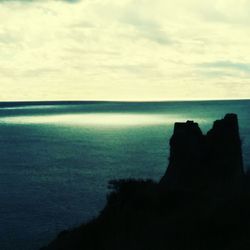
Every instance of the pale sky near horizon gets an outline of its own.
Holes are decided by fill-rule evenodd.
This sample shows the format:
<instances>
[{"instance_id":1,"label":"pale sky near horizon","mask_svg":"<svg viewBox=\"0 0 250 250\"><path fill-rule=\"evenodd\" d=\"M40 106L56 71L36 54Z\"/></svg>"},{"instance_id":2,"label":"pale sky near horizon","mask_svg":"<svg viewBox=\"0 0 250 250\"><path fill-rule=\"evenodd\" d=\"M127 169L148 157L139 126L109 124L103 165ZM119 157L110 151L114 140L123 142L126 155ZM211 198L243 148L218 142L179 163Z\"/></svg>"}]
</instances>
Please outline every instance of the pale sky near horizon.
<instances>
[{"instance_id":1,"label":"pale sky near horizon","mask_svg":"<svg viewBox=\"0 0 250 250\"><path fill-rule=\"evenodd\" d=\"M0 0L0 101L64 100L168 100L191 99L250 99L250 1L244 0L128 0Z\"/></svg>"}]
</instances>

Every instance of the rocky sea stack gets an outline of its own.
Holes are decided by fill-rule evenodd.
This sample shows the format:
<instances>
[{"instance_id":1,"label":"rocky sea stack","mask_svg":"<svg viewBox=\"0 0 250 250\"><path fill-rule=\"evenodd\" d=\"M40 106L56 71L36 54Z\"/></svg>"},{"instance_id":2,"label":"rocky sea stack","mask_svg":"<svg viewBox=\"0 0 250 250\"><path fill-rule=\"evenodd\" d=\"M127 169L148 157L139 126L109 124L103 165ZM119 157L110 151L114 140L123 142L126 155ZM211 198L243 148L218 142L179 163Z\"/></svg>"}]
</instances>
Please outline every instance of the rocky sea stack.
<instances>
[{"instance_id":1,"label":"rocky sea stack","mask_svg":"<svg viewBox=\"0 0 250 250\"><path fill-rule=\"evenodd\" d=\"M190 121L175 124L173 136L170 141L170 150L169 165L165 174L159 183L148 180L122 180L112 181L108 184L112 190L107 199L107 204L96 219L75 229L63 232L43 250L129 250L236 250L250 249L250 187L248 178L244 173L241 146L237 116L233 114L228 114L221 120L215 121L213 127L207 134L203 135L197 123Z\"/></svg>"},{"instance_id":2,"label":"rocky sea stack","mask_svg":"<svg viewBox=\"0 0 250 250\"><path fill-rule=\"evenodd\" d=\"M170 152L169 165L165 174L161 180L160 184L171 185L178 187L180 187L184 185L197 187L197 185L211 185L220 184L226 182L231 182L236 181L244 175L242 154L237 115L235 114L227 114L224 119L215 121L211 130L205 135L203 135L197 123L188 120L186 123L175 123L173 136L170 140Z\"/></svg>"}]
</instances>

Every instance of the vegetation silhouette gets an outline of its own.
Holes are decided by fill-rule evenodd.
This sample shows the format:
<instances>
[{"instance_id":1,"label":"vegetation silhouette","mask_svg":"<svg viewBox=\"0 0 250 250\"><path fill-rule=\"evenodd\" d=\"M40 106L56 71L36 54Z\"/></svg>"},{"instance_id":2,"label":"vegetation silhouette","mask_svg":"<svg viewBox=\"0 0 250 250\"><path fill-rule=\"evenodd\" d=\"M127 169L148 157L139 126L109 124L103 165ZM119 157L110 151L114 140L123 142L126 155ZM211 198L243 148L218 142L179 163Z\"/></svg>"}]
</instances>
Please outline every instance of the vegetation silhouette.
<instances>
[{"instance_id":1,"label":"vegetation silhouette","mask_svg":"<svg viewBox=\"0 0 250 250\"><path fill-rule=\"evenodd\" d=\"M228 114L221 120L215 121L213 127L206 135L202 134L197 123L190 121L175 124L174 133L170 141L170 153L169 164L166 173L158 183L148 180L114 180L109 182L110 193L107 198L107 203L105 207L97 218L75 229L61 232L56 239L42 250L115 250L213 250L245 250L250 248L250 178L243 172L243 163L237 116L233 114Z\"/></svg>"}]
</instances>

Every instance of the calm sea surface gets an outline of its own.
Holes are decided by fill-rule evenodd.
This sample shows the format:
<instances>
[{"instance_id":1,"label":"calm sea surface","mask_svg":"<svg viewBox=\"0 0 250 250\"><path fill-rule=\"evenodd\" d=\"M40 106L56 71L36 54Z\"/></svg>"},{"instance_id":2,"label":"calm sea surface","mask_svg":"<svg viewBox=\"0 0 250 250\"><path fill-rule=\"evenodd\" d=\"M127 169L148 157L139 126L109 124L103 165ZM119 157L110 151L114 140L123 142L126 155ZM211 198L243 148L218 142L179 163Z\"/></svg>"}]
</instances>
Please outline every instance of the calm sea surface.
<instances>
[{"instance_id":1,"label":"calm sea surface","mask_svg":"<svg viewBox=\"0 0 250 250\"><path fill-rule=\"evenodd\" d=\"M169 149L168 141L173 131L174 122L179 121L193 120L198 121L204 133L210 128L214 120L222 118L226 113L233 112L238 114L244 155L245 167L250 169L250 101L215 101L211 102L176 102L154 103L90 103L82 104L10 106L6 107L0 103L0 250L35 250L46 244L62 230L74 227L96 216L105 204L107 189L107 183L110 179L123 178L152 178L157 182L166 170Z\"/></svg>"}]
</instances>

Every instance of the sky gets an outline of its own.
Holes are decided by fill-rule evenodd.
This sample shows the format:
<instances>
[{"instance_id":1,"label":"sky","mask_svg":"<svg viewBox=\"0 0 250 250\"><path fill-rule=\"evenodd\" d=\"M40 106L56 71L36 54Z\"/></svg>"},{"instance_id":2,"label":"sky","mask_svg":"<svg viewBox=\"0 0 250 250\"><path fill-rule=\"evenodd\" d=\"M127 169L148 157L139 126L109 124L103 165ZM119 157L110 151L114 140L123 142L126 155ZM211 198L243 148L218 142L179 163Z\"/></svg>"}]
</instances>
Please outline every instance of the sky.
<instances>
[{"instance_id":1,"label":"sky","mask_svg":"<svg viewBox=\"0 0 250 250\"><path fill-rule=\"evenodd\" d=\"M0 0L0 101L72 100L124 100L129 101L227 99L250 99L250 0L244 0L132 0Z\"/></svg>"}]
</instances>

